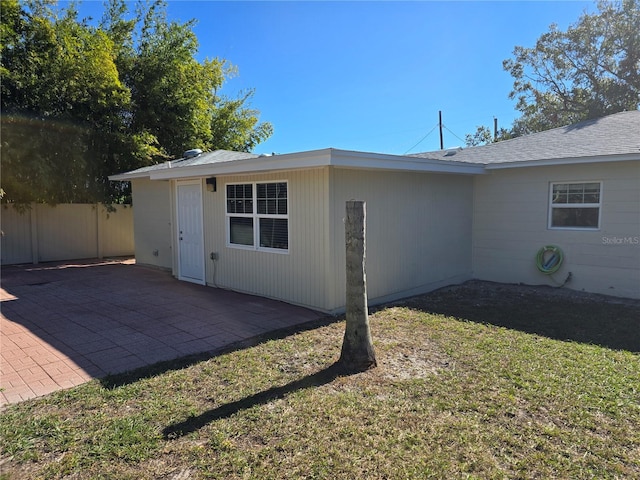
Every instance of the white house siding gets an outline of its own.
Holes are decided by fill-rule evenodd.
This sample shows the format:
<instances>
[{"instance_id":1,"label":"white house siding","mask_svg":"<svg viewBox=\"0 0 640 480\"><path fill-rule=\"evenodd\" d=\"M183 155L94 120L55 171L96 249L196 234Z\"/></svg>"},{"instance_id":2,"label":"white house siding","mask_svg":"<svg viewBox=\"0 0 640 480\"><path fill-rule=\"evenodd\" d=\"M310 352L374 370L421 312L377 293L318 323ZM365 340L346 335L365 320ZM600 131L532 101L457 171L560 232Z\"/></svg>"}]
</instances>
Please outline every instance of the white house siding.
<instances>
[{"instance_id":1,"label":"white house siding","mask_svg":"<svg viewBox=\"0 0 640 480\"><path fill-rule=\"evenodd\" d=\"M217 176L217 192L203 191L206 269L207 284L277 299L321 310L326 310L326 278L328 237L326 228L328 211L328 168L275 173L234 176ZM264 181L287 181L289 205L289 253L278 253L237 248L228 246L225 206L226 183L247 183ZM209 258L211 253L217 253L219 259L215 262Z\"/></svg>"},{"instance_id":2,"label":"white house siding","mask_svg":"<svg viewBox=\"0 0 640 480\"><path fill-rule=\"evenodd\" d=\"M172 207L171 202L171 185L169 181L153 181L146 179L134 179L132 183L132 193L134 212L135 255L137 263L168 269L173 269L173 264L171 242L172 237L171 218Z\"/></svg>"},{"instance_id":3,"label":"white house siding","mask_svg":"<svg viewBox=\"0 0 640 480\"><path fill-rule=\"evenodd\" d=\"M331 211L332 273L329 281L332 288L330 292L331 310L343 311L345 303L345 235L344 231L345 201L352 199L366 201L366 269L369 304L389 301L471 279L472 185L472 178L468 176L341 169L335 168L331 175Z\"/></svg>"},{"instance_id":4,"label":"white house siding","mask_svg":"<svg viewBox=\"0 0 640 480\"><path fill-rule=\"evenodd\" d=\"M489 174L476 176L474 183L473 272L475 278L499 282L554 285L562 283L571 271L572 277L565 287L574 289L625 297L640 298L640 161L565 166L552 166L493 170ZM602 181L601 225L599 231L554 230L548 229L549 183L560 181ZM536 252L549 243L561 247L565 255L563 266L553 277L541 274L535 266Z\"/></svg>"}]
</instances>

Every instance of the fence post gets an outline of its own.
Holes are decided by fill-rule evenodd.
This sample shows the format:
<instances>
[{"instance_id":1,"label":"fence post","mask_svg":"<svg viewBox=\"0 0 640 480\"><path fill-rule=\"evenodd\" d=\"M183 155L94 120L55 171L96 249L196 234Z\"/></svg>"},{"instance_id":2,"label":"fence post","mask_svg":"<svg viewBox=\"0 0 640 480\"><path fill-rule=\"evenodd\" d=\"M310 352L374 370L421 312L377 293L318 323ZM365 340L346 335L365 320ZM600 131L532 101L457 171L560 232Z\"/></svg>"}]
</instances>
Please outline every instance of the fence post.
<instances>
[{"instance_id":1,"label":"fence post","mask_svg":"<svg viewBox=\"0 0 640 480\"><path fill-rule=\"evenodd\" d=\"M32 264L39 264L39 250L38 227L38 217L37 213L38 203L31 203L29 211L31 228L30 232L31 238L31 244Z\"/></svg>"},{"instance_id":2,"label":"fence post","mask_svg":"<svg viewBox=\"0 0 640 480\"><path fill-rule=\"evenodd\" d=\"M96 248L97 258L102 259L103 257L103 242L102 238L104 229L101 212L100 213L100 208L101 204L97 203L95 205L97 226L96 231L96 244L97 242Z\"/></svg>"}]
</instances>

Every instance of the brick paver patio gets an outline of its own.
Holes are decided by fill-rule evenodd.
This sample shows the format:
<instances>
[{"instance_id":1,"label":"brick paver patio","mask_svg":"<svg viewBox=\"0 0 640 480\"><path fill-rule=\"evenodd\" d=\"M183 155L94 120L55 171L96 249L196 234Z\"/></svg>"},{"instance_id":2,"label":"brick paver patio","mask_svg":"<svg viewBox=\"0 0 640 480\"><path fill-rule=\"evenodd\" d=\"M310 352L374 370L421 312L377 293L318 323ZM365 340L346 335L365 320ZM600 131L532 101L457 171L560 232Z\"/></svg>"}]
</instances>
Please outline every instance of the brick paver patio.
<instances>
[{"instance_id":1,"label":"brick paver patio","mask_svg":"<svg viewBox=\"0 0 640 480\"><path fill-rule=\"evenodd\" d=\"M211 351L278 329L290 327L321 318L323 314L277 301L178 281L167 272L135 265L132 259L2 267L0 296L0 406L21 401L78 385L92 379L195 353Z\"/></svg>"}]
</instances>

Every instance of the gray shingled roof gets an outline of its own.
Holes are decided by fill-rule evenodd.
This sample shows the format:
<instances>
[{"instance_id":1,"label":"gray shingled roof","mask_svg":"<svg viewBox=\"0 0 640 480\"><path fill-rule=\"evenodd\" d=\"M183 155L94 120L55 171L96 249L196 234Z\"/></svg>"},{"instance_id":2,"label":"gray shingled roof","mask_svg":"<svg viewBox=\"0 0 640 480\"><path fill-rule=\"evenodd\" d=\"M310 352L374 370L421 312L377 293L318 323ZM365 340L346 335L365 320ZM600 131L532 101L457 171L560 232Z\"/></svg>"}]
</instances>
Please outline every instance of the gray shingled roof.
<instances>
[{"instance_id":1,"label":"gray shingled roof","mask_svg":"<svg viewBox=\"0 0 640 480\"><path fill-rule=\"evenodd\" d=\"M443 164L447 168L457 165L457 173L470 173L466 170L473 164L473 168L504 168L534 164L575 163L614 160L640 160L640 111L618 113L605 117L479 147L461 148L422 153L406 156L400 156L358 152L349 152L331 149L280 155L268 158L260 168L252 162L245 162L262 156L251 153L220 150L203 153L197 157L185 158L146 167L122 174L109 176L110 180L127 180L144 177L179 178L191 173L201 175L223 171L227 173L247 172L249 168L259 168L263 170L301 168L331 164L338 157L344 161L341 165L355 167L392 169L396 168L420 171L431 168L441 172ZM318 155L324 158L315 162L309 159ZM204 167L185 169L181 167ZM234 165L238 168L227 168Z\"/></svg>"},{"instance_id":2,"label":"gray shingled roof","mask_svg":"<svg viewBox=\"0 0 640 480\"><path fill-rule=\"evenodd\" d=\"M251 153L230 151L226 150L215 150L217 151L203 153L196 157L179 159L150 166L144 167L126 173L129 174L140 174L172 168L207 165L238 160L249 159L261 156Z\"/></svg>"},{"instance_id":3,"label":"gray shingled roof","mask_svg":"<svg viewBox=\"0 0 640 480\"><path fill-rule=\"evenodd\" d=\"M619 113L596 119L584 121L576 124L520 137L483 146L427 152L411 155L420 158L455 161L489 165L548 160L579 159L617 155L637 155L640 159L640 110Z\"/></svg>"}]
</instances>

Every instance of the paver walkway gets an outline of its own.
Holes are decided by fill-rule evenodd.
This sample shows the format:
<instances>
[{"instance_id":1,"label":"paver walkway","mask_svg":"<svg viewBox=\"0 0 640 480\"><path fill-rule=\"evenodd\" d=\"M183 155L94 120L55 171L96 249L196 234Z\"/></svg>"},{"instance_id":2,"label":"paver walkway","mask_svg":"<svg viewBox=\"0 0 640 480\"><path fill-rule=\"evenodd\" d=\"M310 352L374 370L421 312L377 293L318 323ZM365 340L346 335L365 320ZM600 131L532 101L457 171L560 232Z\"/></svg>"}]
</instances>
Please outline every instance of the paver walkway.
<instances>
[{"instance_id":1,"label":"paver walkway","mask_svg":"<svg viewBox=\"0 0 640 480\"><path fill-rule=\"evenodd\" d=\"M135 265L133 259L3 267L1 274L0 305L0 406L21 401L78 385L92 379L191 354L210 351L278 329L297 325L321 318L324 314L276 301L178 281L167 272Z\"/></svg>"}]
</instances>

